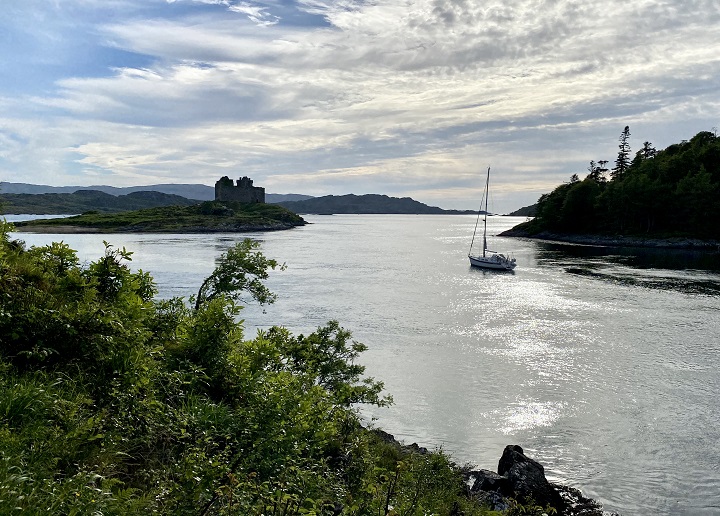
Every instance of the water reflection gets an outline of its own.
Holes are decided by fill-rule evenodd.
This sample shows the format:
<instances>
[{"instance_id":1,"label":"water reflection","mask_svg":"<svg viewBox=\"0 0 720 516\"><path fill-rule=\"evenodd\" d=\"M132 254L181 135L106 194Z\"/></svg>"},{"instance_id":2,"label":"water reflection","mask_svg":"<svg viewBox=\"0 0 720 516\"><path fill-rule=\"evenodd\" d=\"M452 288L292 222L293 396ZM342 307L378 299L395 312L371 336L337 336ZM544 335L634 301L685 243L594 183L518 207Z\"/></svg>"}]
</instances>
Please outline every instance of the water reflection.
<instances>
[{"instance_id":1,"label":"water reflection","mask_svg":"<svg viewBox=\"0 0 720 516\"><path fill-rule=\"evenodd\" d=\"M664 290L672 290L689 294L716 295L720 293L720 253L689 250L628 247L605 247L539 242L537 246L537 264L542 267L551 267L563 270L569 274L630 286Z\"/></svg>"},{"instance_id":2,"label":"water reflection","mask_svg":"<svg viewBox=\"0 0 720 516\"><path fill-rule=\"evenodd\" d=\"M515 275L515 270L495 269L486 269L477 267L469 266L469 271L473 274L480 274L484 276L509 275Z\"/></svg>"}]
</instances>

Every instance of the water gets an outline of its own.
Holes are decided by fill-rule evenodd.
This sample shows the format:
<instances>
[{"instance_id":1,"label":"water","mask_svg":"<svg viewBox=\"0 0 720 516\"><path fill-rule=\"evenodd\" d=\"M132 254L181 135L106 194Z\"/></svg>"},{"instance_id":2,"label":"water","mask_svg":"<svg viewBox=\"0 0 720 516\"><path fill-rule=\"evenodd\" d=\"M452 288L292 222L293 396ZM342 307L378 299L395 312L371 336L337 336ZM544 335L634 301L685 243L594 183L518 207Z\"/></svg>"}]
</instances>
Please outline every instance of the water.
<instances>
[{"instance_id":1,"label":"water","mask_svg":"<svg viewBox=\"0 0 720 516\"><path fill-rule=\"evenodd\" d=\"M280 296L276 304L263 309L250 305L243 311L248 335L277 323L304 334L334 318L371 348L361 357L369 375L384 381L396 405L364 412L380 427L406 441L445 449L459 462L494 470L505 444L518 444L544 465L550 478L576 487L622 514L720 515L720 408L716 396L720 387L720 256L694 253L606 249L491 238L491 246L500 251L513 251L519 266L512 274L470 269L466 255L475 219L471 216L307 216L313 224L289 231L256 233L265 254L287 264L287 271L274 273L267 285ZM64 239L85 261L102 255L102 239L134 251L133 266L153 273L162 297L191 295L214 266L214 259L243 235L17 235L31 245ZM494 235L524 219L491 217L489 231Z\"/></svg>"}]
</instances>

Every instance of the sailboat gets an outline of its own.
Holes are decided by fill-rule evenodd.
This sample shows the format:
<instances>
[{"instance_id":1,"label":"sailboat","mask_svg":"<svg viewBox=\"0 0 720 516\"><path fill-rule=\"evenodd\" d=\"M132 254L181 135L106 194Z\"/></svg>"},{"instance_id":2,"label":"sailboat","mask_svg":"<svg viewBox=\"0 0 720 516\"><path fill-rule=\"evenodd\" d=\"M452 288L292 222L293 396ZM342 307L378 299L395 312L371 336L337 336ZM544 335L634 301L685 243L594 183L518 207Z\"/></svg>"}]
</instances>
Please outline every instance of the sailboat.
<instances>
[{"instance_id":1,"label":"sailboat","mask_svg":"<svg viewBox=\"0 0 720 516\"><path fill-rule=\"evenodd\" d=\"M515 258L505 256L504 254L498 253L487 248L487 216L489 192L489 187L490 167L488 167L485 189L485 198L481 202L468 256L471 266L488 269L503 270L512 270L516 267L516 262ZM482 256L478 255L473 255L472 251L481 213L484 213L483 240L483 247ZM483 211L483 201L485 206Z\"/></svg>"}]
</instances>

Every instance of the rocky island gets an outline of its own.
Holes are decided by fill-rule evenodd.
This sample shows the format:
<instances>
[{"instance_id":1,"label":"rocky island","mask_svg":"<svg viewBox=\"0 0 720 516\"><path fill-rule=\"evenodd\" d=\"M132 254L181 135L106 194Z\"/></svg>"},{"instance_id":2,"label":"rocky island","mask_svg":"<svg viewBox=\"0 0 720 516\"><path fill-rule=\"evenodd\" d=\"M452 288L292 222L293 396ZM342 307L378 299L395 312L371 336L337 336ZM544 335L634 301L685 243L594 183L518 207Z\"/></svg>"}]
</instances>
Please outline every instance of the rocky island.
<instances>
[{"instance_id":1,"label":"rocky island","mask_svg":"<svg viewBox=\"0 0 720 516\"><path fill-rule=\"evenodd\" d=\"M103 213L92 211L75 216L57 219L42 219L15 223L17 231L59 233L116 233L120 232L191 233L265 231L289 229L306 224L304 219L286 208L278 205L265 204L265 189L253 186L252 180L246 177L240 178L235 185L228 177L223 177L216 184L215 201L208 201L187 205L164 206L117 213Z\"/></svg>"},{"instance_id":2,"label":"rocky island","mask_svg":"<svg viewBox=\"0 0 720 516\"><path fill-rule=\"evenodd\" d=\"M209 233L283 230L305 225L306 221L292 212L278 205L258 204L248 204L231 201L207 201L193 206L172 206L109 214L90 212L72 217L51 219L41 219L15 223L16 230L22 232L57 233L148 233Z\"/></svg>"}]
</instances>

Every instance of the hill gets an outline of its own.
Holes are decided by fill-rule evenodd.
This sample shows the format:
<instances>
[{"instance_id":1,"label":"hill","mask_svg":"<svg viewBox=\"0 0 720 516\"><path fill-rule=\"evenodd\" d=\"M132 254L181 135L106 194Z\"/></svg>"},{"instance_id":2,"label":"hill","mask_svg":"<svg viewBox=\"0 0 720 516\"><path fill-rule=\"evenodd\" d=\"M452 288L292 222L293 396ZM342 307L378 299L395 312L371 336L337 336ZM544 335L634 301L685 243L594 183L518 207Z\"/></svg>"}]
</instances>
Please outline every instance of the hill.
<instances>
[{"instance_id":1,"label":"hill","mask_svg":"<svg viewBox=\"0 0 720 516\"><path fill-rule=\"evenodd\" d=\"M518 216L535 217L537 210L537 203L529 206L523 207L508 214L508 216Z\"/></svg>"},{"instance_id":2,"label":"hill","mask_svg":"<svg viewBox=\"0 0 720 516\"><path fill-rule=\"evenodd\" d=\"M536 218L517 226L504 234L511 236L553 235L556 240L575 235L594 235L611 239L619 236L646 239L688 238L709 241L720 238L720 227L717 223L720 218L720 138L710 132L700 132L690 140L671 145L665 149L658 151L647 141L631 162L627 142L630 128L626 127L621 138L620 152L608 179L604 175L608 170L592 161L589 168L590 172L582 181L575 173L569 181L539 199Z\"/></svg>"},{"instance_id":3,"label":"hill","mask_svg":"<svg viewBox=\"0 0 720 516\"><path fill-rule=\"evenodd\" d=\"M22 214L67 214L82 213L88 211L98 211L110 213L173 205L186 206L197 204L199 201L179 196L152 191L140 191L117 196L94 190L79 190L73 193L17 194L0 194L0 209L3 213Z\"/></svg>"},{"instance_id":4,"label":"hill","mask_svg":"<svg viewBox=\"0 0 720 516\"><path fill-rule=\"evenodd\" d=\"M79 233L88 232L116 233L120 232L143 233L197 233L263 231L288 229L306 224L301 217L278 205L207 201L189 206L168 206L116 213L104 213L91 212L72 217L56 219L42 219L14 223L19 231L56 233L69 232Z\"/></svg>"},{"instance_id":5,"label":"hill","mask_svg":"<svg viewBox=\"0 0 720 516\"><path fill-rule=\"evenodd\" d=\"M390 197L386 195L371 194L361 195L348 194L339 196L330 195L300 201L282 202L280 204L296 213L307 214L474 214L478 212L468 210L444 210L438 207L430 206L407 197L403 198Z\"/></svg>"},{"instance_id":6,"label":"hill","mask_svg":"<svg viewBox=\"0 0 720 516\"><path fill-rule=\"evenodd\" d=\"M93 190L116 196L125 195L141 191L151 191L180 196L184 198L205 201L215 199L214 187L201 184L158 184L143 186L121 187L115 187L104 185L98 185L86 187L76 186L55 187L47 185L38 185L23 183L0 182L0 193L5 194L66 194L73 193L79 190ZM312 196L300 194L280 194L266 193L266 203L278 203L284 201L293 201L311 198Z\"/></svg>"}]
</instances>

